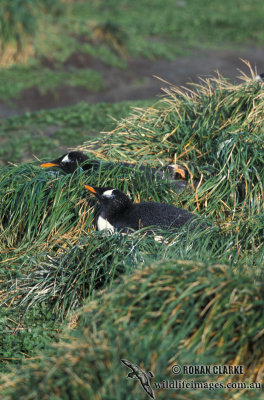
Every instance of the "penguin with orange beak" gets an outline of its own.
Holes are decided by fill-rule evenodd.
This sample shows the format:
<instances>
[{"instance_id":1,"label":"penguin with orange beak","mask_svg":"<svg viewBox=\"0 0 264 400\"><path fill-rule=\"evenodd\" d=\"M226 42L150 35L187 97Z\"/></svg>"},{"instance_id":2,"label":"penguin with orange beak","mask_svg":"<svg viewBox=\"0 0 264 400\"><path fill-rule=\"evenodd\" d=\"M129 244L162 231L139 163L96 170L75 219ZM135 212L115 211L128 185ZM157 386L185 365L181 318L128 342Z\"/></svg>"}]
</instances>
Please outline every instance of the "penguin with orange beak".
<instances>
[{"instance_id":1,"label":"penguin with orange beak","mask_svg":"<svg viewBox=\"0 0 264 400\"><path fill-rule=\"evenodd\" d=\"M90 171L93 169L98 169L100 165L100 162L96 160L90 160L87 155L80 151L73 151L63 155L55 160L47 162L40 164L41 168L46 168L57 167L61 169L66 173L73 173L79 166L85 171ZM179 191L183 191L188 184L187 179L188 179L187 174L188 175L187 171L182 167L175 164L171 164L160 168L155 168L147 166L138 166L138 169L144 173L149 180L155 177L162 178L168 177L167 178L172 181L172 185ZM109 168L118 165L129 168L135 168L135 164L123 162L117 163L119 164L107 163L105 168ZM194 187L197 187L198 182L194 181Z\"/></svg>"},{"instance_id":2,"label":"penguin with orange beak","mask_svg":"<svg viewBox=\"0 0 264 400\"><path fill-rule=\"evenodd\" d=\"M134 230L138 230L145 227L154 226L162 228L180 228L186 224L189 224L196 216L190 212L183 209L177 208L171 205L162 203L150 202L133 203L131 199L124 193L118 189L107 187L93 187L88 185L84 185L86 189L96 196L100 203L101 209L97 222L97 227L99 231L107 229L113 232L116 230L126 232L131 228Z\"/></svg>"},{"instance_id":3,"label":"penguin with orange beak","mask_svg":"<svg viewBox=\"0 0 264 400\"><path fill-rule=\"evenodd\" d=\"M68 153L67 153L56 159L52 161L42 163L42 164L39 165L43 168L58 167L64 171L66 173L73 173L80 165L83 169L84 170L88 170L94 168L92 167L98 168L99 166L99 162L95 160L91 160L88 164L88 158L83 152L77 151L73 151Z\"/></svg>"}]
</instances>

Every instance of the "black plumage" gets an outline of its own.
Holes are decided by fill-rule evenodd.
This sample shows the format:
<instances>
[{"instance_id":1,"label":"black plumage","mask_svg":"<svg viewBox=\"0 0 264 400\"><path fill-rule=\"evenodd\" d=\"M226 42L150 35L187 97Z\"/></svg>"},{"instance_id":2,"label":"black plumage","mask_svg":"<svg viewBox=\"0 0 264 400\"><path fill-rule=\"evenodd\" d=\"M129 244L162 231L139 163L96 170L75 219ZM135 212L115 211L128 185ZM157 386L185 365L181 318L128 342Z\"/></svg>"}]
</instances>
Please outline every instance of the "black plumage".
<instances>
[{"instance_id":1,"label":"black plumage","mask_svg":"<svg viewBox=\"0 0 264 400\"><path fill-rule=\"evenodd\" d=\"M101 205L101 211L97 221L98 230L107 229L125 231L129 228L136 230L146 227L153 226L170 228L173 227L179 228L188 223L195 218L195 215L183 209L177 208L169 204L152 202L133 203L131 199L120 190L106 187L107 188L92 187L85 184L85 188L96 195Z\"/></svg>"}]
</instances>

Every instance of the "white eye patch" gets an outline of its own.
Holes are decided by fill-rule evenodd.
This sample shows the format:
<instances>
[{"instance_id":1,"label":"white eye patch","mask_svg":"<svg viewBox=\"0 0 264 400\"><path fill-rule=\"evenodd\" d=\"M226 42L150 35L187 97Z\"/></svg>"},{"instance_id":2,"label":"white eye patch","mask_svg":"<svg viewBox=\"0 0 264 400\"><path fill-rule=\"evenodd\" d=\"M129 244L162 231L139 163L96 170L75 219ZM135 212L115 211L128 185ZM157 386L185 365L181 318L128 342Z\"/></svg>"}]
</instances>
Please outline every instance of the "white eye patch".
<instances>
[{"instance_id":1,"label":"white eye patch","mask_svg":"<svg viewBox=\"0 0 264 400\"><path fill-rule=\"evenodd\" d=\"M111 197L113 197L113 190L115 189L111 189L109 190L105 190L107 191L103 192L102 196L110 198Z\"/></svg>"},{"instance_id":2,"label":"white eye patch","mask_svg":"<svg viewBox=\"0 0 264 400\"><path fill-rule=\"evenodd\" d=\"M66 163L71 162L71 161L68 156L68 153L62 160L61 162Z\"/></svg>"}]
</instances>

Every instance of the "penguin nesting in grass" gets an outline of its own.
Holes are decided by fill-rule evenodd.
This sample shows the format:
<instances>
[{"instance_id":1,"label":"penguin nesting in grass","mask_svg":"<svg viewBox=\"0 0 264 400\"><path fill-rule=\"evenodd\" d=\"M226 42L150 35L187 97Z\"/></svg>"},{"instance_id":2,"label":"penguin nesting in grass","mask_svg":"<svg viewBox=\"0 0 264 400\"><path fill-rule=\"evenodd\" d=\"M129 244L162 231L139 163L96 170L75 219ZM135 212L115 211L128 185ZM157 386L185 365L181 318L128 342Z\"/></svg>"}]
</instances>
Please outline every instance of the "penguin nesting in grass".
<instances>
[{"instance_id":1,"label":"penguin nesting in grass","mask_svg":"<svg viewBox=\"0 0 264 400\"><path fill-rule=\"evenodd\" d=\"M101 211L97 221L97 226L98 230L108 229L113 233L115 229L120 231L127 232L130 228L137 230L150 226L154 226L164 228L181 228L184 224L189 224L195 215L183 209L177 208L171 205L162 203L151 202L133 203L130 198L121 191L117 189L106 187L92 187L85 184L85 188L95 195L101 204Z\"/></svg>"},{"instance_id":2,"label":"penguin nesting in grass","mask_svg":"<svg viewBox=\"0 0 264 400\"><path fill-rule=\"evenodd\" d=\"M92 170L90 169L95 168L99 168L100 162L96 160L90 160L83 152L77 151L73 151L63 155L57 159L47 162L40 164L41 168L57 167L61 168L65 173L73 173L77 168L80 164L84 171ZM175 164L167 165L162 168L153 168L146 166L138 166L139 170L143 171L149 179L150 178L156 176L161 178L166 176L170 179L174 179L178 177L178 176L185 180L186 173L184 169ZM123 162L118 165L130 168L134 168L135 164ZM110 168L114 164L108 163L105 167ZM187 182L184 182L185 187Z\"/></svg>"},{"instance_id":3,"label":"penguin nesting in grass","mask_svg":"<svg viewBox=\"0 0 264 400\"><path fill-rule=\"evenodd\" d=\"M68 153L67 153L56 159L55 160L43 163L40 165L42 168L57 167L61 168L65 173L72 173L77 169L79 165L82 165L83 170L89 170L93 168L93 167L97 167L99 166L99 162L95 160L91 160L88 164L88 157L83 153L79 151L73 151Z\"/></svg>"}]
</instances>

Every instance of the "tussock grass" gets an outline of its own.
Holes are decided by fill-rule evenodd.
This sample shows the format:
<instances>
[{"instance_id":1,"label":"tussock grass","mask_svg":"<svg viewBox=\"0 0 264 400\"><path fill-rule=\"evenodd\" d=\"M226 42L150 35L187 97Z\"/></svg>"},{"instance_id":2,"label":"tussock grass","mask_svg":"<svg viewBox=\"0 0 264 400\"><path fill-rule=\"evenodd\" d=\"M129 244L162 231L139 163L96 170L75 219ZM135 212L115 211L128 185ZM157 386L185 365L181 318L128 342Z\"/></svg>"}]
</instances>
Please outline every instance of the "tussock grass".
<instances>
[{"instance_id":1,"label":"tussock grass","mask_svg":"<svg viewBox=\"0 0 264 400\"><path fill-rule=\"evenodd\" d=\"M95 186L107 186L116 187L128 193L136 201L151 201L179 203L177 198L167 179L159 181L155 178L148 180L144 173L136 169L113 164L109 169L103 162L99 170L86 174L78 170L72 175L64 175L60 172L44 171L38 166L23 164L15 167L9 166L2 169L0 180L1 207L0 214L0 239L1 247L9 249L15 246L22 248L31 244L41 244L46 247L51 243L59 245L68 239L72 245L81 236L93 228L94 206L98 204L93 196L88 195L83 185L88 183Z\"/></svg>"},{"instance_id":2,"label":"tussock grass","mask_svg":"<svg viewBox=\"0 0 264 400\"><path fill-rule=\"evenodd\" d=\"M146 231L132 233L128 235L117 233L113 235L102 232L91 231L87 236L80 239L72 246L68 242L68 247L64 247L51 245L42 252L23 255L23 262L16 260L16 266L13 270L8 272L8 278L3 285L6 289L0 297L2 304L10 305L14 302L23 312L27 312L34 308L36 304L45 304L59 318L64 319L69 312L82 304L85 298L94 299L97 295L98 290L111 286L114 280L125 274L133 273L139 265L144 265L157 260L172 260L176 257L186 260L191 259L200 262L225 262L239 268L254 269L255 273L261 275L264 256L263 245L254 246L254 236L240 239L238 235L232 235L213 226L204 229L198 224L196 229L192 231L184 228L176 232L157 229L153 230L153 235L149 235ZM238 243L241 247L242 240L247 243L249 248L245 248L242 254L238 251Z\"/></svg>"},{"instance_id":3,"label":"tussock grass","mask_svg":"<svg viewBox=\"0 0 264 400\"><path fill-rule=\"evenodd\" d=\"M56 176L56 174L43 172L40 168L25 164L17 167L9 167L3 168L1 172L0 183L1 208L0 215L0 232L1 247L8 249L15 247L20 249L27 248L31 245L38 245L47 246L50 242L60 244L69 237L72 243L84 226L91 224L91 218L89 221L89 213L85 212L87 205L81 194L83 192L81 184L69 176Z\"/></svg>"},{"instance_id":4,"label":"tussock grass","mask_svg":"<svg viewBox=\"0 0 264 400\"><path fill-rule=\"evenodd\" d=\"M2 310L15 310L27 318L37 309L47 310L60 322L69 316L71 329L57 345L52 347L34 363L26 363L21 370L3 377L0 388L6 399L58 398L63 399L131 399L140 395L141 387L125 379L127 372L120 363L120 358L125 358L155 372L155 380L172 379L169 368L174 364L243 364L246 372L240 381L261 381L263 368L263 320L261 312L263 304L263 226L264 222L263 203L263 86L249 78L237 86L230 85L224 78L204 80L204 86L194 84L190 92L172 87L160 102L123 120L101 142L95 141L81 147L101 162L99 169L85 173L79 168L73 175L46 171L35 165L8 166L1 170L0 185L1 206L0 211L0 298ZM84 190L84 185L116 187L129 194L134 201L155 201L167 203L190 210L209 222L207 229L155 230L163 238L158 242L144 230L127 235L96 232L94 222L98 209L98 202ZM139 164L159 165L173 161L188 168L190 185L196 179L200 179L199 187L178 193L173 184L165 179L147 179L139 169L115 165L107 169L107 162L114 160L135 161ZM224 398L239 396L238 392L170 391L170 398ZM258 391L248 391L247 398L257 398ZM168 391L158 391L159 398L168 398ZM86 298L85 306L76 314L69 313L82 305Z\"/></svg>"},{"instance_id":5,"label":"tussock grass","mask_svg":"<svg viewBox=\"0 0 264 400\"><path fill-rule=\"evenodd\" d=\"M114 130L105 135L105 140L96 143L100 146L96 153L102 156L106 155L116 159L141 160L146 153L154 160L160 159L170 161L175 157L179 160L203 160L208 162L208 158L216 164L216 153L220 152L219 164L223 167L223 148L228 151L229 147L221 145L226 139L232 139L235 133L240 134L246 139L246 144L261 144L260 138L255 136L263 125L262 117L264 96L262 86L253 79L256 73L252 70L249 64L247 64L250 69L251 76L241 75L243 82L237 85L233 85L220 75L211 78L201 79L201 84L190 83L187 87L178 87L171 84L170 89L163 89L165 96L153 106L143 109L134 107L134 113L119 122ZM81 148L91 150L96 142L90 141ZM248 133L254 133L249 138Z\"/></svg>"},{"instance_id":6,"label":"tussock grass","mask_svg":"<svg viewBox=\"0 0 264 400\"><path fill-rule=\"evenodd\" d=\"M242 76L244 81L238 85L233 85L221 76L214 78L203 79L201 84L191 84L186 88L180 88L172 86L164 91L165 95L155 106L145 109L137 108L131 116L120 121L115 129L105 135L104 141L93 140L80 147L83 151L93 151L98 157L151 163L156 165L173 161L186 167L189 171L191 182L194 177L204 182L198 189L183 200L187 202L187 207L211 215L216 222L232 229L232 224L263 213L263 192L264 158L262 149L263 145L263 122L264 96L263 87L252 79L255 73L251 70L252 77Z\"/></svg>"},{"instance_id":7,"label":"tussock grass","mask_svg":"<svg viewBox=\"0 0 264 400\"><path fill-rule=\"evenodd\" d=\"M16 300L17 305L24 311L31 309L37 304L47 304L54 314L63 319L68 311L81 305L85 298L94 296L97 290L110 286L114 279L123 273L131 272L142 258L138 249L133 241L119 235L103 235L97 232L92 232L87 238L83 238L68 250L63 249L57 251L57 255L52 256L47 252L37 256L27 257L25 262L26 266L26 273L12 278L5 284L10 287L9 294L5 299L6 303Z\"/></svg>"},{"instance_id":8,"label":"tussock grass","mask_svg":"<svg viewBox=\"0 0 264 400\"><path fill-rule=\"evenodd\" d=\"M174 259L151 264L127 277L111 291L105 292L94 301L88 303L71 319L78 322L77 328L65 334L64 340L49 349L48 353L40 358L39 363L31 363L19 371L16 375L6 376L2 380L0 388L6 399L32 399L39 396L45 400L55 395L61 399L133 399L143 394L139 385L126 379L127 371L120 362L120 358L126 358L139 364L145 370L151 369L155 375L155 383L166 379L175 380L170 368L175 364L184 364L190 360L197 365L207 363L245 365L244 382L260 382L263 363L263 329L262 307L264 302L262 281L254 272L243 269L236 272L226 265L201 263ZM160 399L175 398L231 398L238 395L239 391L216 390L174 391L159 390L155 393ZM211 376L210 381L224 382L224 376ZM252 398L259 398L260 390L251 390ZM180 374L176 379L189 379ZM203 381L210 379L203 376Z\"/></svg>"},{"instance_id":9,"label":"tussock grass","mask_svg":"<svg viewBox=\"0 0 264 400\"><path fill-rule=\"evenodd\" d=\"M107 286L122 273L131 272L139 263L151 258L157 259L171 256L182 240L186 244L178 246L184 254L190 252L197 253L197 241L194 237L201 234L201 230L172 232L157 230L157 235L162 234L163 242L159 245L154 239L154 235L148 236L145 231L135 233L129 236L120 234L110 235L103 232L96 232L94 223L99 209L97 200L84 189L84 182L93 185L117 187L130 195L136 201L149 201L168 202L180 206L179 198L166 178L160 180L147 178L141 170L118 165L107 168L107 164L101 162L100 168L87 174L78 169L74 175L67 175L57 172L47 172L36 166L28 165L4 168L0 188L3 206L0 210L2 259L2 284L5 289L0 297L1 303L8 305L14 302L25 312L36 304L45 303L58 315L62 317L70 310L80 305L84 298L93 296L96 290ZM186 235L191 237L192 246L186 245L187 241ZM165 249L170 242L170 250Z\"/></svg>"}]
</instances>

